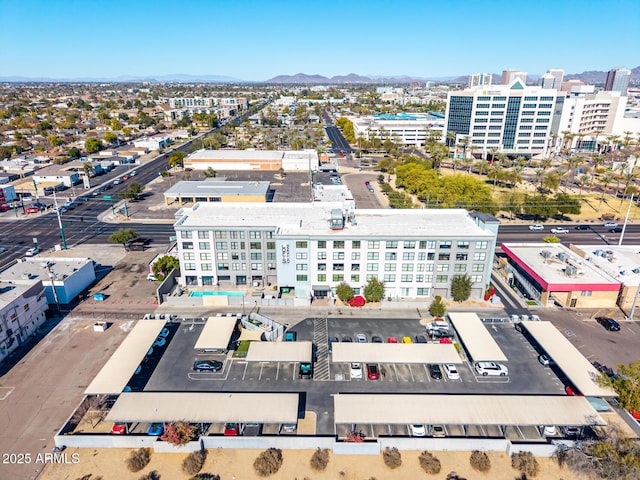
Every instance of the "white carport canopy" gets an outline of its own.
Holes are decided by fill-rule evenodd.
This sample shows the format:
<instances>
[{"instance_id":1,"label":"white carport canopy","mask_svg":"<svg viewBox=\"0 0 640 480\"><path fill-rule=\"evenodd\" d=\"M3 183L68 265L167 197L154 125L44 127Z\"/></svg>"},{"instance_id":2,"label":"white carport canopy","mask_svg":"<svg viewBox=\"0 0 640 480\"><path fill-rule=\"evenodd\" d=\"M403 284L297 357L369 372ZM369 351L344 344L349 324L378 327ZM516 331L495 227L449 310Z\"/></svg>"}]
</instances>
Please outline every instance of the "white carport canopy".
<instances>
[{"instance_id":1,"label":"white carport canopy","mask_svg":"<svg viewBox=\"0 0 640 480\"><path fill-rule=\"evenodd\" d=\"M522 426L529 425L604 425L605 423L584 396L518 396L496 395L377 395L339 394L334 396L334 416L336 424L415 424L474 425Z\"/></svg>"},{"instance_id":2,"label":"white carport canopy","mask_svg":"<svg viewBox=\"0 0 640 480\"><path fill-rule=\"evenodd\" d=\"M195 423L233 422L266 423L297 423L298 414L299 394L263 393L201 393L179 392L133 392L121 394L106 417L106 421L121 422L170 422L185 421Z\"/></svg>"},{"instance_id":3,"label":"white carport canopy","mask_svg":"<svg viewBox=\"0 0 640 480\"><path fill-rule=\"evenodd\" d=\"M332 362L337 363L359 362L374 363L395 363L414 364L449 363L460 364L462 361L453 344L401 344L355 343L337 343L332 344Z\"/></svg>"},{"instance_id":4,"label":"white carport canopy","mask_svg":"<svg viewBox=\"0 0 640 480\"><path fill-rule=\"evenodd\" d=\"M490 334L477 314L470 312L450 312L448 316L474 362L485 361L506 361L508 360L498 345Z\"/></svg>"},{"instance_id":5,"label":"white carport canopy","mask_svg":"<svg viewBox=\"0 0 640 480\"><path fill-rule=\"evenodd\" d=\"M528 321L522 323L531 335L550 356L581 393L586 396L609 397L617 396L611 388L599 386L596 381L600 373L593 366L582 354L551 322L543 321Z\"/></svg>"},{"instance_id":6,"label":"white carport canopy","mask_svg":"<svg viewBox=\"0 0 640 480\"><path fill-rule=\"evenodd\" d=\"M194 349L227 349L230 339L237 322L237 318L235 317L209 317L206 322L201 333L197 339Z\"/></svg>"},{"instance_id":7,"label":"white carport canopy","mask_svg":"<svg viewBox=\"0 0 640 480\"><path fill-rule=\"evenodd\" d=\"M246 358L247 362L312 362L312 342L308 341L301 341L299 342L251 342Z\"/></svg>"},{"instance_id":8,"label":"white carport canopy","mask_svg":"<svg viewBox=\"0 0 640 480\"><path fill-rule=\"evenodd\" d=\"M104 394L116 394L121 393L159 334L165 325L166 321L152 320L141 320L134 327L116 350L84 392L85 395Z\"/></svg>"}]
</instances>

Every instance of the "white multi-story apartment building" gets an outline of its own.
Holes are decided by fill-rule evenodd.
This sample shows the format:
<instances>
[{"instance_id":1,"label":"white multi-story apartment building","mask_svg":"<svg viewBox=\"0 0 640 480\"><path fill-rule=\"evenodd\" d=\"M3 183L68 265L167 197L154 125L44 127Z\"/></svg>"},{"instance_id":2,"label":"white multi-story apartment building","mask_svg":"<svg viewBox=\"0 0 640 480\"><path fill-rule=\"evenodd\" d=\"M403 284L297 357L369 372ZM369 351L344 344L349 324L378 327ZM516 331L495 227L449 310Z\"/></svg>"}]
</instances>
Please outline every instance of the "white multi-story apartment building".
<instances>
[{"instance_id":1,"label":"white multi-story apartment building","mask_svg":"<svg viewBox=\"0 0 640 480\"><path fill-rule=\"evenodd\" d=\"M430 114L413 113L409 114L403 113L404 114L393 115L385 114L360 117L348 117L353 122L354 130L354 134L356 138L361 137L366 139L370 139L376 137L382 140L389 138L403 144L409 145L420 146L424 144L427 137L427 131L436 131L443 137L445 124L444 118Z\"/></svg>"},{"instance_id":2,"label":"white multi-story apartment building","mask_svg":"<svg viewBox=\"0 0 640 480\"><path fill-rule=\"evenodd\" d=\"M0 361L7 357L11 352L27 341L29 337L35 333L40 325L46 320L45 313L48 308L47 301L42 282L38 279L33 279L29 284L26 279L21 285L10 282L0 282Z\"/></svg>"},{"instance_id":3,"label":"white multi-story apartment building","mask_svg":"<svg viewBox=\"0 0 640 480\"><path fill-rule=\"evenodd\" d=\"M231 286L276 287L281 290L294 291L296 298L307 301L312 297L327 297L342 282L346 282L358 293L374 277L384 282L386 298L422 298L437 295L449 298L452 276L468 274L473 282L473 297L480 298L489 282L499 221L490 215L470 213L463 209L360 210L345 210L343 203L317 202L312 203L223 204L198 203L193 208L181 210L175 226L180 264L180 283L189 286Z\"/></svg>"},{"instance_id":4,"label":"white multi-story apartment building","mask_svg":"<svg viewBox=\"0 0 640 480\"><path fill-rule=\"evenodd\" d=\"M248 108L248 101L246 98L226 97L174 97L168 99L169 106L173 109L189 107L206 108L211 107L234 108L241 110Z\"/></svg>"},{"instance_id":5,"label":"white multi-story apartment building","mask_svg":"<svg viewBox=\"0 0 640 480\"><path fill-rule=\"evenodd\" d=\"M478 74L473 74L469 76L468 86L471 87L479 86L480 85L487 86L492 84L492 74L482 73L476 73Z\"/></svg>"},{"instance_id":6,"label":"white multi-story apartment building","mask_svg":"<svg viewBox=\"0 0 640 480\"><path fill-rule=\"evenodd\" d=\"M522 155L546 154L558 92L553 89L544 89L538 86L527 87L519 78L507 85L480 86L454 92L449 92L445 119L446 131L455 133L458 138L470 137L473 150L485 152L495 148L507 154Z\"/></svg>"}]
</instances>

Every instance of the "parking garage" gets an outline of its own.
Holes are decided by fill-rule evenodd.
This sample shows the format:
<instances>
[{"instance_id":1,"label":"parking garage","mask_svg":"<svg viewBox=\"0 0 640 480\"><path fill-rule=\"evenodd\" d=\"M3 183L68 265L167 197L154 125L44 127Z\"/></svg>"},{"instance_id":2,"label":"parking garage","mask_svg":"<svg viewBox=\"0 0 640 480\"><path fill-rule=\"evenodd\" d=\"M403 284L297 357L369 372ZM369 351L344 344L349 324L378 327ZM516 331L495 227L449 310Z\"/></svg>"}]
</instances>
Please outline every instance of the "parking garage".
<instances>
[{"instance_id":1,"label":"parking garage","mask_svg":"<svg viewBox=\"0 0 640 480\"><path fill-rule=\"evenodd\" d=\"M551 322L539 321L528 321L522 323L528 333L553 360L581 393L586 396L603 397L612 397L616 396L615 392L610 388L598 385L597 380L600 374L595 368Z\"/></svg>"},{"instance_id":2,"label":"parking garage","mask_svg":"<svg viewBox=\"0 0 640 480\"><path fill-rule=\"evenodd\" d=\"M233 333L238 321L236 316L230 317L209 317L203 328L201 333L196 342L194 348L202 352L219 353L226 353Z\"/></svg>"},{"instance_id":3,"label":"parking garage","mask_svg":"<svg viewBox=\"0 0 640 480\"><path fill-rule=\"evenodd\" d=\"M585 397L555 396L464 395L379 395L339 394L334 396L334 414L336 434L340 437L349 432L370 428L375 432L374 426L386 425L389 432L397 431L397 426L405 427L409 425L442 425L447 436L485 436L502 437L511 436L510 429L517 429L519 438L540 438L540 429L544 426L583 426L606 425Z\"/></svg>"},{"instance_id":4,"label":"parking garage","mask_svg":"<svg viewBox=\"0 0 640 480\"><path fill-rule=\"evenodd\" d=\"M507 361L507 358L486 328L482 321L477 314L470 312L449 312L448 316L456 331L461 342L465 348L472 360L476 362L487 361Z\"/></svg>"},{"instance_id":5,"label":"parking garage","mask_svg":"<svg viewBox=\"0 0 640 480\"><path fill-rule=\"evenodd\" d=\"M84 393L85 395L116 394L121 393L151 348L154 341L162 332L166 322L154 320L143 320L138 322L87 388Z\"/></svg>"},{"instance_id":6,"label":"parking garage","mask_svg":"<svg viewBox=\"0 0 640 480\"><path fill-rule=\"evenodd\" d=\"M463 363L453 344L393 344L371 343L333 343L332 348L332 363L339 363L362 362L369 363L406 364L443 364L447 363L458 364Z\"/></svg>"}]
</instances>

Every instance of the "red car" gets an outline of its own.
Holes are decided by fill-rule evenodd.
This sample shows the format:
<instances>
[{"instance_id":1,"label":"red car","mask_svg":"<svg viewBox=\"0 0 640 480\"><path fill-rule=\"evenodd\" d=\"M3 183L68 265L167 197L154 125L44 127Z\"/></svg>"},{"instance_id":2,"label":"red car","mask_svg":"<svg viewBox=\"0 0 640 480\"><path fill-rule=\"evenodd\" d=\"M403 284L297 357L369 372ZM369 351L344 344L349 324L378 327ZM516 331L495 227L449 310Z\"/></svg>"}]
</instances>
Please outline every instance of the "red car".
<instances>
[{"instance_id":1,"label":"red car","mask_svg":"<svg viewBox=\"0 0 640 480\"><path fill-rule=\"evenodd\" d=\"M5 212L9 210L11 210L10 209L9 205L5 204L1 204L3 205L0 205L0 212Z\"/></svg>"},{"instance_id":2,"label":"red car","mask_svg":"<svg viewBox=\"0 0 640 480\"><path fill-rule=\"evenodd\" d=\"M237 423L226 423L224 427L224 436L238 436L239 434L239 427Z\"/></svg>"},{"instance_id":3,"label":"red car","mask_svg":"<svg viewBox=\"0 0 640 480\"><path fill-rule=\"evenodd\" d=\"M367 364L367 375L369 380L373 380L373 381L381 379L380 378L380 374L378 364Z\"/></svg>"},{"instance_id":4,"label":"red car","mask_svg":"<svg viewBox=\"0 0 640 480\"><path fill-rule=\"evenodd\" d=\"M130 176L129 175L125 175L122 179L125 181L130 179Z\"/></svg>"},{"instance_id":5,"label":"red car","mask_svg":"<svg viewBox=\"0 0 640 480\"><path fill-rule=\"evenodd\" d=\"M387 339L387 343L392 343L397 344L398 342L397 338L395 337L388 337Z\"/></svg>"},{"instance_id":6,"label":"red car","mask_svg":"<svg viewBox=\"0 0 640 480\"><path fill-rule=\"evenodd\" d=\"M126 434L126 424L124 423L115 423L112 428L111 430L111 434L121 435Z\"/></svg>"},{"instance_id":7,"label":"red car","mask_svg":"<svg viewBox=\"0 0 640 480\"><path fill-rule=\"evenodd\" d=\"M39 213L41 208L32 206L26 209L26 213L28 214L33 213Z\"/></svg>"},{"instance_id":8,"label":"red car","mask_svg":"<svg viewBox=\"0 0 640 480\"><path fill-rule=\"evenodd\" d=\"M365 181L365 183L364 181L365 185L368 185L366 186L370 185L370 181Z\"/></svg>"}]
</instances>

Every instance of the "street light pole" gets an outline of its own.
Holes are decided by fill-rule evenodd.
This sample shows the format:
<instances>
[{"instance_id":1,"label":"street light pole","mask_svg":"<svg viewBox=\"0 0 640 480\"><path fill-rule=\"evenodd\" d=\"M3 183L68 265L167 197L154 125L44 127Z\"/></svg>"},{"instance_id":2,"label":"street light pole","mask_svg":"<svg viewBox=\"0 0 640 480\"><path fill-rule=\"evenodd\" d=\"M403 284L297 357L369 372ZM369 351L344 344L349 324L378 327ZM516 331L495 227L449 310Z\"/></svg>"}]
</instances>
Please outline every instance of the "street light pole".
<instances>
[{"instance_id":1,"label":"street light pole","mask_svg":"<svg viewBox=\"0 0 640 480\"><path fill-rule=\"evenodd\" d=\"M62 242L63 250L66 250L67 248L66 240L64 234L64 230L63 225L61 219L60 208L59 210L56 194L55 188L54 187L53 192L55 209L59 226L59 229Z\"/></svg>"}]
</instances>

